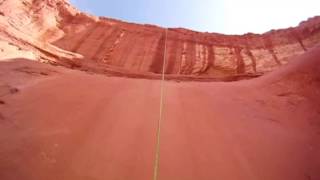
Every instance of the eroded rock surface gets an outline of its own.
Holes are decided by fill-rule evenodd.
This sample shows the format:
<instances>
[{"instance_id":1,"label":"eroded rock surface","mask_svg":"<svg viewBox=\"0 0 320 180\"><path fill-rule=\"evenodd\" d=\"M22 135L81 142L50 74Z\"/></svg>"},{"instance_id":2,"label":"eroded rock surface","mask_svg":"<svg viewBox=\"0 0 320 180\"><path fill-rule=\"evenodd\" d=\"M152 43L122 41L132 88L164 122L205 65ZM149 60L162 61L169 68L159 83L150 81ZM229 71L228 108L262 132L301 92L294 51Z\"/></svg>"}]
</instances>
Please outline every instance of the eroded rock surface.
<instances>
[{"instance_id":1,"label":"eroded rock surface","mask_svg":"<svg viewBox=\"0 0 320 180\"><path fill-rule=\"evenodd\" d=\"M38 59L43 61L101 73L116 72L122 74L131 74L149 76L162 73L163 60L166 59L165 73L174 77L189 76L222 79L227 77L242 76L253 76L260 75L273 70L282 65L287 64L290 58L303 53L316 45L320 40L320 17L314 17L293 28L271 31L263 34L227 35L212 33L202 33L180 28L171 28L167 30L163 28L151 25L144 25L129 23L107 18L91 16L77 10L65 0L3 0L0 5L0 23L1 29L0 34L2 38L13 43L22 48L36 54ZM167 51L164 55L165 46Z\"/></svg>"}]
</instances>

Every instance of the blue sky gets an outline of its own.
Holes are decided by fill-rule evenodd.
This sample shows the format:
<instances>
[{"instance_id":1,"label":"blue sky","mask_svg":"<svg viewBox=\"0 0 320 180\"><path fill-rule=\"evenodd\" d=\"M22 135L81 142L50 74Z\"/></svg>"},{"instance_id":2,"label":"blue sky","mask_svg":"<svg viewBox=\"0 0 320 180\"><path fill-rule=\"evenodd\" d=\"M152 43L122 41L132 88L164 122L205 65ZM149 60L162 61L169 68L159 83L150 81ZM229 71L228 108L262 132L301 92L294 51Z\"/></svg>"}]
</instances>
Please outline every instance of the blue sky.
<instances>
[{"instance_id":1,"label":"blue sky","mask_svg":"<svg viewBox=\"0 0 320 180\"><path fill-rule=\"evenodd\" d=\"M299 22L315 15L320 15L320 0L70 0L76 7L82 10L95 15L115 18L131 22L153 24L168 27L182 27L203 32L216 32L228 34L242 34L248 32L262 33L272 29L284 28L298 25Z\"/></svg>"}]
</instances>

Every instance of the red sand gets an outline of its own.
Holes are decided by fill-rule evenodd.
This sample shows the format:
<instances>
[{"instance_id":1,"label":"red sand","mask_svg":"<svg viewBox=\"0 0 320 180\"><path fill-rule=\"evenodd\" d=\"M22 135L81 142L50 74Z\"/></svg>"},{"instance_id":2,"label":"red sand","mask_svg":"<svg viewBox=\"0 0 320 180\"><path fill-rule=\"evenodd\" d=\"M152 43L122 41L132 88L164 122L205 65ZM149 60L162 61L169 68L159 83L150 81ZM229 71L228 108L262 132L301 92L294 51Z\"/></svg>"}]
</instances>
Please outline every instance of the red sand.
<instances>
[{"instance_id":1,"label":"red sand","mask_svg":"<svg viewBox=\"0 0 320 180\"><path fill-rule=\"evenodd\" d=\"M15 60L0 63L1 101L5 103L0 105L1 118L0 122L0 179L8 180L19 179L63 179L67 180L127 179L134 180L152 179L155 153L157 123L159 118L160 80L135 79L103 76L46 65L24 60ZM320 90L320 72L319 65L320 49L316 48L275 72L261 78L230 83L173 82L167 80L164 85L164 116L161 129L159 180L218 179L260 180L264 179L281 180L285 179L296 180L320 179Z\"/></svg>"}]
</instances>

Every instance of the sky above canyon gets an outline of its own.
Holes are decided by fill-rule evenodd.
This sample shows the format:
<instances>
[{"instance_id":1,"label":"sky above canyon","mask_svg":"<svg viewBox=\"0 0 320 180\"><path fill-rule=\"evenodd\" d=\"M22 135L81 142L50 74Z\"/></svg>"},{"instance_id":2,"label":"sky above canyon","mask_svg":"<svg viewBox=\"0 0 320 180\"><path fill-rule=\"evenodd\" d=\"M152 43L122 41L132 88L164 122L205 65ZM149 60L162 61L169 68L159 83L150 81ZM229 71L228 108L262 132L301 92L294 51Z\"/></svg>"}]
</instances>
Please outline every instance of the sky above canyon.
<instances>
[{"instance_id":1,"label":"sky above canyon","mask_svg":"<svg viewBox=\"0 0 320 180\"><path fill-rule=\"evenodd\" d=\"M203 32L215 32L229 34L241 34L249 32L262 33L274 29L285 28L298 25L300 22L316 15L320 15L320 1L318 0L230 0L70 0L76 7L91 14L119 19L131 22L146 24L153 24L166 27L182 27Z\"/></svg>"}]
</instances>

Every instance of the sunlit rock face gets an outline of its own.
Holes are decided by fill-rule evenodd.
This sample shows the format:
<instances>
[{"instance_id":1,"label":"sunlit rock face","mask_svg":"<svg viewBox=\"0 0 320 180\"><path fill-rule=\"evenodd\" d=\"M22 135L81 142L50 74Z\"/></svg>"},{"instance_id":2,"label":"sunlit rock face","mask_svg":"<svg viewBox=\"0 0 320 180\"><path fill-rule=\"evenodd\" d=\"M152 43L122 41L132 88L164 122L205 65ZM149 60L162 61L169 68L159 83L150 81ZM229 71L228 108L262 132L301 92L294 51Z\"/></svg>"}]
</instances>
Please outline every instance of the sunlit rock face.
<instances>
[{"instance_id":1,"label":"sunlit rock face","mask_svg":"<svg viewBox=\"0 0 320 180\"><path fill-rule=\"evenodd\" d=\"M296 27L287 29L270 31L264 34L226 35L214 33L202 33L180 28L173 28L165 29L157 26L136 24L100 17L95 17L82 13L74 8L66 0L3 0L0 6L1 18L1 36L16 45L37 54L39 60L43 61L101 73L116 72L122 74L131 74L151 76L161 74L163 70L162 67L165 63L164 72L169 76L179 77L210 78L222 79L230 77L244 76L253 77L273 70L287 63L290 58L303 53L317 44L320 40L320 17L314 17Z\"/></svg>"}]
</instances>

